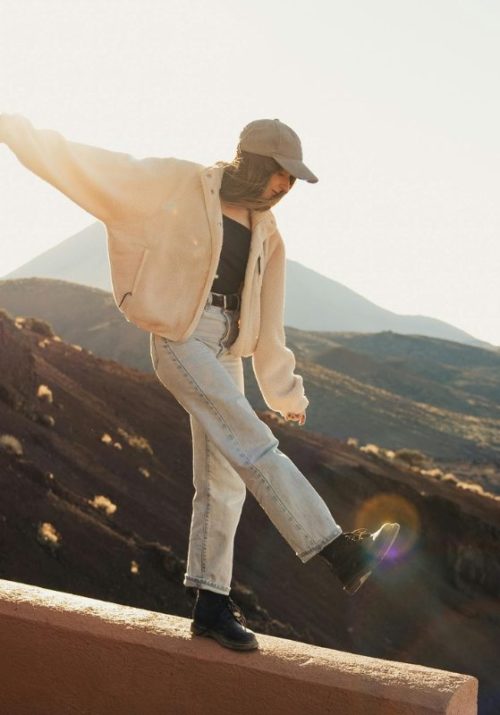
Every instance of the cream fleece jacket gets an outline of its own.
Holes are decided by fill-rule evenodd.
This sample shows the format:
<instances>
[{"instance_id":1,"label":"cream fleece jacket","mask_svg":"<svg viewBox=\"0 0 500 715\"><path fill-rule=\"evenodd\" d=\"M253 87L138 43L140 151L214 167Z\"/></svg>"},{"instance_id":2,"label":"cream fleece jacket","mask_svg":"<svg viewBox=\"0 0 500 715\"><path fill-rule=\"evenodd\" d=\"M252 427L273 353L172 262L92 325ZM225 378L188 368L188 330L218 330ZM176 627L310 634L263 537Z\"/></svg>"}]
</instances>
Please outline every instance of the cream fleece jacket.
<instances>
[{"instance_id":1,"label":"cream fleece jacket","mask_svg":"<svg viewBox=\"0 0 500 715\"><path fill-rule=\"evenodd\" d=\"M130 155L70 141L56 131L35 128L27 118L18 114L0 114L0 143L5 143L25 167L55 187L105 224L114 298L125 318L142 329L176 341L186 341L194 330L201 316L217 270L222 244L222 214L219 193L224 168L216 164L210 167L174 158L151 158L137 159ZM293 352L286 347L284 330L285 248L271 211L252 211L252 236L241 301L239 336L229 350L235 356L252 358L253 370L266 404L283 415L290 412L301 412L310 404L304 393L302 377L294 373L296 363Z\"/></svg>"}]
</instances>

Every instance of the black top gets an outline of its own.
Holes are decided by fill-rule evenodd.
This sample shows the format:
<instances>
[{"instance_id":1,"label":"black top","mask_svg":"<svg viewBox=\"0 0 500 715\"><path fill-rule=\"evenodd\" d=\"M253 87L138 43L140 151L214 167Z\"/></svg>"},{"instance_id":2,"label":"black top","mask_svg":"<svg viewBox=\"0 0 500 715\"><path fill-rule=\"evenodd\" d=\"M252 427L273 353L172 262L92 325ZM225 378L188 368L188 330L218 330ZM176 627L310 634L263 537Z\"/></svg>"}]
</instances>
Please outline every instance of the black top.
<instances>
[{"instance_id":1,"label":"black top","mask_svg":"<svg viewBox=\"0 0 500 715\"><path fill-rule=\"evenodd\" d=\"M227 294L240 292L243 286L251 239L251 230L235 220L223 214L223 243L215 280L212 285L212 292Z\"/></svg>"}]
</instances>

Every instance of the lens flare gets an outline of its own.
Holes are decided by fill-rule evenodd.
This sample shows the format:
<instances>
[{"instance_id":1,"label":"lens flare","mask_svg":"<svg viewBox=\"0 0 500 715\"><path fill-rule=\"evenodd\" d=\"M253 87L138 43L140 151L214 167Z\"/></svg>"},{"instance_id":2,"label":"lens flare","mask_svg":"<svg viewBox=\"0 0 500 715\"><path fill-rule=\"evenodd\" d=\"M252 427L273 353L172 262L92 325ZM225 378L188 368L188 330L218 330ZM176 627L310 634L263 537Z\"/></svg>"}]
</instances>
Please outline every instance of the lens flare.
<instances>
[{"instance_id":1,"label":"lens flare","mask_svg":"<svg viewBox=\"0 0 500 715\"><path fill-rule=\"evenodd\" d=\"M407 499L399 495L390 493L383 493L364 501L358 509L355 516L355 528L367 528L371 531L378 529L384 522L396 522L400 524L401 529L395 542L387 554L386 559L395 560L408 552L412 547L420 534L421 520L417 508Z\"/></svg>"}]
</instances>

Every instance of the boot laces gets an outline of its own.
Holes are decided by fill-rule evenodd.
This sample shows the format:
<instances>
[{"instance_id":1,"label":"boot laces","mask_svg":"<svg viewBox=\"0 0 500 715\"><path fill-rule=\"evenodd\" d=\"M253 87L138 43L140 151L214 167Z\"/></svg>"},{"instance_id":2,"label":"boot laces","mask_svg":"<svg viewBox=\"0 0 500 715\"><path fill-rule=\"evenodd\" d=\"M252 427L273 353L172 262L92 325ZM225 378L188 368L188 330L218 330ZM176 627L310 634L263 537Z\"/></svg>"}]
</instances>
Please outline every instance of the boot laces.
<instances>
[{"instance_id":1,"label":"boot laces","mask_svg":"<svg viewBox=\"0 0 500 715\"><path fill-rule=\"evenodd\" d=\"M241 610L235 602L228 596L227 601L227 606L230 611L234 617L242 626L246 627L246 619Z\"/></svg>"},{"instance_id":2,"label":"boot laces","mask_svg":"<svg viewBox=\"0 0 500 715\"><path fill-rule=\"evenodd\" d=\"M344 532L344 535L347 540L352 542L356 542L371 538L371 532L367 529L361 528L355 530L351 532Z\"/></svg>"}]
</instances>

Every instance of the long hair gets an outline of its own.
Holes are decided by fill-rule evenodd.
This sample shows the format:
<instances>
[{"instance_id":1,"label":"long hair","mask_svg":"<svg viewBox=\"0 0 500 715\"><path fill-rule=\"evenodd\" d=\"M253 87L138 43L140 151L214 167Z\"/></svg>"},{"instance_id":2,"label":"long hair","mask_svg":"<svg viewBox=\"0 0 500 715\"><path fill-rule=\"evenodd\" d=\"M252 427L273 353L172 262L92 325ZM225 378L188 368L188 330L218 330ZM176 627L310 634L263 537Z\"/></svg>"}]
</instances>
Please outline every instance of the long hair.
<instances>
[{"instance_id":1,"label":"long hair","mask_svg":"<svg viewBox=\"0 0 500 715\"><path fill-rule=\"evenodd\" d=\"M225 167L220 192L220 196L226 203L260 211L264 211L270 208L282 198L282 194L270 199L261 199L261 194L265 189L271 175L283 169L273 158L242 151L238 145L235 158L230 162L217 161L217 165ZM291 186L295 181L295 177L291 177Z\"/></svg>"}]
</instances>

